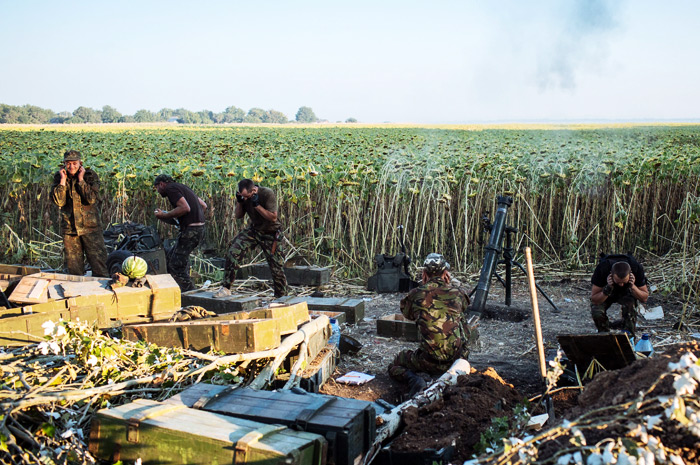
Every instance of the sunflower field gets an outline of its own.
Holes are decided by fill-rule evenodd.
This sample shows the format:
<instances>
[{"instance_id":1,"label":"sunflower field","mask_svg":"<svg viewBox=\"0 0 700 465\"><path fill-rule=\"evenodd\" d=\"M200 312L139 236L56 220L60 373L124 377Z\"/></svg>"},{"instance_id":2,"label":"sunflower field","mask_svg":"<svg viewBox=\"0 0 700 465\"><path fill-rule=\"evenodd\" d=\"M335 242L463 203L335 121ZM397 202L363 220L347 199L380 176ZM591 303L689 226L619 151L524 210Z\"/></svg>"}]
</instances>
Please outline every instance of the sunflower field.
<instances>
[{"instance_id":1,"label":"sunflower field","mask_svg":"<svg viewBox=\"0 0 700 465\"><path fill-rule=\"evenodd\" d=\"M486 236L482 229L482 215L493 215L497 194L514 196L508 223L518 228L517 246L531 245L539 261L561 268L577 268L593 263L600 252L631 252L641 255L659 255L697 249L700 218L700 125L596 127L592 126L427 128L378 126L250 127L141 126L106 125L77 127L11 126L0 127L0 212L3 224L0 236L4 261L36 261L36 248L26 247L58 232L57 209L49 200L50 183L66 149L80 150L87 166L100 175L103 197L102 209L105 225L126 220L154 225L153 208L165 206L162 199L150 189L155 175L166 172L190 187L211 206L207 215L207 245L221 254L243 224L234 220L235 193L239 179L248 178L276 190L286 235L296 253L315 263L341 265L348 276L365 277L372 272L374 254L398 252L397 226L405 225L405 241L414 258L437 250L447 256L457 270L474 270L480 266ZM167 225L166 235L176 233Z\"/></svg>"}]
</instances>

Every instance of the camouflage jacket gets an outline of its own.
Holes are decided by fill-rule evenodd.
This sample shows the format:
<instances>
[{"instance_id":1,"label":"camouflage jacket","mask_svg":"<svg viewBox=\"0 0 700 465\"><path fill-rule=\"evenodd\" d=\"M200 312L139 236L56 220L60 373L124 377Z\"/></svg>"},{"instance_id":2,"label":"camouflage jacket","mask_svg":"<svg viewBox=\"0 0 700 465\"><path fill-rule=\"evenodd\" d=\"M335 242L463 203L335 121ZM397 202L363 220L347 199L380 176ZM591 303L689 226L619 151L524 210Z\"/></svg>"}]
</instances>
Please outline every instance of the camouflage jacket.
<instances>
[{"instance_id":1,"label":"camouflage jacket","mask_svg":"<svg viewBox=\"0 0 700 465\"><path fill-rule=\"evenodd\" d=\"M424 284L412 290L401 301L400 308L405 317L416 322L421 335L420 349L424 351L437 361L450 361L460 357L467 348L468 334L464 323L465 313L469 304L468 292L464 288L446 284L440 277L435 277Z\"/></svg>"},{"instance_id":2,"label":"camouflage jacket","mask_svg":"<svg viewBox=\"0 0 700 465\"><path fill-rule=\"evenodd\" d=\"M102 229L98 204L99 192L99 178L93 170L86 169L83 181L79 183L77 177L67 176L65 187L60 185L60 174L55 172L51 194L51 199L60 208L60 221L62 234L74 234L81 235Z\"/></svg>"}]
</instances>

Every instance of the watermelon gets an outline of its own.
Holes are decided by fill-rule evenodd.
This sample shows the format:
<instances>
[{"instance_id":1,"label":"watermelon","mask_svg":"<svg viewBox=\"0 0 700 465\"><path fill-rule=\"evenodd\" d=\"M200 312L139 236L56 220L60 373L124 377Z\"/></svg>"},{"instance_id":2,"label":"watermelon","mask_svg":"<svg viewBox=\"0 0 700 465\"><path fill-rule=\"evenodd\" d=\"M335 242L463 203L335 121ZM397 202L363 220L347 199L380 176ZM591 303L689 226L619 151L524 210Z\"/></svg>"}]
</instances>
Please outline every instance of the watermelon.
<instances>
[{"instance_id":1,"label":"watermelon","mask_svg":"<svg viewBox=\"0 0 700 465\"><path fill-rule=\"evenodd\" d=\"M137 279L141 278L145 276L148 270L148 266L146 261L142 258L137 256L130 256L123 261L122 266L122 273L132 279Z\"/></svg>"}]
</instances>

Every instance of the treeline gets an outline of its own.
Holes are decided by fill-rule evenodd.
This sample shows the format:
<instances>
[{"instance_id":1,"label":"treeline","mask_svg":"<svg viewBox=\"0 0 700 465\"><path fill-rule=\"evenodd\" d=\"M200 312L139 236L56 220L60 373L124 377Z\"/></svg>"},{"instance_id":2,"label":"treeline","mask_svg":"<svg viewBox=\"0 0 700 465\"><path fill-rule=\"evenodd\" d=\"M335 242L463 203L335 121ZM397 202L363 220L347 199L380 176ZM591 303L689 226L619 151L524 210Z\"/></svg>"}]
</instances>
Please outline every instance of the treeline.
<instances>
[{"instance_id":1,"label":"treeline","mask_svg":"<svg viewBox=\"0 0 700 465\"><path fill-rule=\"evenodd\" d=\"M16 106L4 104L0 104L0 124L73 124L96 123L136 123L165 122L187 124L265 123L285 124L291 121L284 113L274 110L264 110L260 108L252 108L247 112L232 105L219 113L207 110L195 112L183 108L175 109L164 108L159 111L154 112L144 109L139 110L133 115L125 115L108 105L103 106L102 110L96 110L88 107L80 106L71 113L66 111L58 113L32 105ZM306 123L320 122L310 107L301 106L295 116L295 122ZM358 122L353 118L348 118L345 122Z\"/></svg>"}]
</instances>

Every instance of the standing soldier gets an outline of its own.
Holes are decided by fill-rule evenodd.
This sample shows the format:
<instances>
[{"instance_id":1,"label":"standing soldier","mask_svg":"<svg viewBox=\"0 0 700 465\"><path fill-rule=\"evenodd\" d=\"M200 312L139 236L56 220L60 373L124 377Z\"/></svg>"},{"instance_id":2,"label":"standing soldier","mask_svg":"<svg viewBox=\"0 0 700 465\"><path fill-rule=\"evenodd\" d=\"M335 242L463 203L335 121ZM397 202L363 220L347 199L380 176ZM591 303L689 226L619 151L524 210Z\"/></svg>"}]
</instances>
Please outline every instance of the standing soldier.
<instances>
[{"instance_id":1,"label":"standing soldier","mask_svg":"<svg viewBox=\"0 0 700 465\"><path fill-rule=\"evenodd\" d=\"M204 235L204 212L207 207L206 203L200 198L188 187L176 182L170 175L160 174L154 180L154 189L163 197L167 197L173 209L169 211L155 210L156 218L166 223L179 226L180 230L174 245L166 257L168 273L171 274L183 292L196 289L189 274L189 256L201 241Z\"/></svg>"},{"instance_id":2,"label":"standing soldier","mask_svg":"<svg viewBox=\"0 0 700 465\"><path fill-rule=\"evenodd\" d=\"M416 322L420 335L419 349L401 351L390 364L388 370L390 376L399 381L409 383L411 397L426 387L426 383L416 372L426 372L430 374L441 374L448 370L455 360L468 357L469 330L464 323L465 313L470 302L467 290L453 282L449 273L449 264L441 254L431 253L426 257L422 278L422 285L412 290L401 300L400 307L405 317Z\"/></svg>"},{"instance_id":3,"label":"standing soldier","mask_svg":"<svg viewBox=\"0 0 700 465\"><path fill-rule=\"evenodd\" d=\"M247 212L250 221L247 228L241 231L234 239L227 252L222 288L216 293L214 297L222 297L230 295L230 288L246 252L259 245L267 261L271 272L275 297L285 296L287 292L287 283L284 271L284 256L281 245L282 235L282 225L278 218L278 207L275 193L272 189L259 186L249 179L243 179L238 183L237 202L235 213L235 219L242 219Z\"/></svg>"},{"instance_id":4,"label":"standing soldier","mask_svg":"<svg viewBox=\"0 0 700 465\"><path fill-rule=\"evenodd\" d=\"M106 266L107 254L103 234L98 204L99 192L99 178L93 170L84 168L80 152L73 150L64 152L63 166L54 176L51 192L52 201L60 208L60 219L64 245L65 260L69 275L85 275L84 258L86 256L92 270L92 275L98 277L108 277L108 272Z\"/></svg>"}]
</instances>

